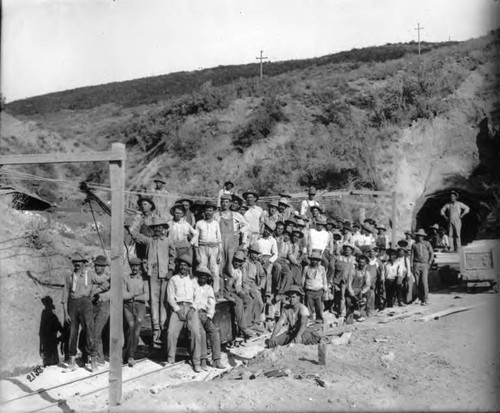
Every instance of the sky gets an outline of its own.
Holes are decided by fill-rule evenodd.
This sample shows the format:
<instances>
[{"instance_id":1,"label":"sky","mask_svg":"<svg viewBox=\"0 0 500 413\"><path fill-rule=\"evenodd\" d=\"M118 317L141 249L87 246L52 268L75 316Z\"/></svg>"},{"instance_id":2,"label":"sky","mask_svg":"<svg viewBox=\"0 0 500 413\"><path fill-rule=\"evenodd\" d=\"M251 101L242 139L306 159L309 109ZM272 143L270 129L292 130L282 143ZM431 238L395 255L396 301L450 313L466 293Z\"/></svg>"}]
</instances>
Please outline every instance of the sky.
<instances>
[{"instance_id":1,"label":"sky","mask_svg":"<svg viewBox=\"0 0 500 413\"><path fill-rule=\"evenodd\" d=\"M426 41L464 40L483 35L500 25L500 1L496 0L2 0L1 91L8 102L23 98L72 88L221 65L255 62L260 50L272 61L316 57L354 48L417 40L417 22L422 26L421 37Z\"/></svg>"}]
</instances>

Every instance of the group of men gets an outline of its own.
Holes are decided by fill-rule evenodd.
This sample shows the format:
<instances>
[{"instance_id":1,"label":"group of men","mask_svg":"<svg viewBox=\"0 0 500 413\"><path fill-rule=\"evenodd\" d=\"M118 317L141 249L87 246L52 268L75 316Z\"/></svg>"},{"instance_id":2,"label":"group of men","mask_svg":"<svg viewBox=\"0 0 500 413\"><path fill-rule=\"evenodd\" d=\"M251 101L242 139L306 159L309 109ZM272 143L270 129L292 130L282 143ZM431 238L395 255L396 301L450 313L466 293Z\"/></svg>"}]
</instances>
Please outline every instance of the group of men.
<instances>
[{"instance_id":1,"label":"group of men","mask_svg":"<svg viewBox=\"0 0 500 413\"><path fill-rule=\"evenodd\" d=\"M141 325L148 305L150 309L154 343L167 346L167 363L174 362L178 337L183 325L189 328L193 369L198 372L208 367L208 343L212 350L212 363L215 368L225 368L220 361L220 336L213 322L216 303L224 299L233 303L238 334L247 339L273 323L275 328L267 345L272 346L292 342L314 343L319 339L307 325L313 323L322 323L324 311L331 311L343 322L362 321L377 309L415 302L417 296L422 306L428 303L428 269L433 260L433 249L424 230L405 233L405 239L393 244L386 234L386 228L371 219L353 223L339 218L327 219L324 210L315 198L316 190L310 187L297 212L291 204L291 195L285 192L279 194L279 200L268 202L266 211L257 204L260 194L250 189L240 196L233 191L234 183L226 182L216 201L196 202L187 198L178 199L171 208L160 200L166 192L163 188L164 180L159 176L155 182L155 197L141 196L137 203L140 211L132 221L126 223L129 244L135 248L135 257L130 259L130 274L124 275L124 311L127 328L124 358L133 367ZM94 312L109 315L109 300L104 289L109 286L109 279L99 278L104 260L94 262L95 270L82 279L80 260L74 260L75 272L68 279L64 304L72 324L71 343L74 344L73 320L88 322L86 315L92 311L92 302L80 300L81 296L92 297L99 306ZM97 337L104 315L87 328L95 332L87 335L87 345L93 360L101 361ZM290 325L287 335L276 337L284 322ZM70 354L73 358L76 347L70 345Z\"/></svg>"}]
</instances>

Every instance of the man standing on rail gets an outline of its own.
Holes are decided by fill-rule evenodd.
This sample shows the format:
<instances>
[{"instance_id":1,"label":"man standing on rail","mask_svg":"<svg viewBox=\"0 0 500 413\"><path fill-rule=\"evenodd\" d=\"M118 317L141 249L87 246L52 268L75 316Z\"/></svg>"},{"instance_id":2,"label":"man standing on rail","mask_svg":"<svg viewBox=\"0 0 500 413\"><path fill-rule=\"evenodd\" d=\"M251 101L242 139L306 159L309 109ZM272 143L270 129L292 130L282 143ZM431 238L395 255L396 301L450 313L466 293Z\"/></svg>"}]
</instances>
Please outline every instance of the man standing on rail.
<instances>
[{"instance_id":1,"label":"man standing on rail","mask_svg":"<svg viewBox=\"0 0 500 413\"><path fill-rule=\"evenodd\" d=\"M195 285L189 275L192 265L192 260L190 256L186 254L177 259L178 269L179 273L174 275L168 282L167 291L167 299L172 311L169 322L167 344L167 362L163 364L171 364L175 362L176 351L178 338L183 326L187 324L190 334L191 341L190 346L192 357L193 368L196 373L201 373L201 337L199 316L194 304L195 296Z\"/></svg>"},{"instance_id":2,"label":"man standing on rail","mask_svg":"<svg viewBox=\"0 0 500 413\"><path fill-rule=\"evenodd\" d=\"M82 326L82 331L85 336L85 352L90 355L92 372L97 369L94 341L94 321L92 299L91 297L93 285L93 278L85 264L89 261L81 254L76 251L71 260L74 268L72 273L65 278L62 301L64 315L64 319L70 326L70 331L69 354L70 360L68 368L62 372L75 371L77 368L76 360L78 337L80 326Z\"/></svg>"},{"instance_id":3,"label":"man standing on rail","mask_svg":"<svg viewBox=\"0 0 500 413\"><path fill-rule=\"evenodd\" d=\"M450 195L450 202L443 206L440 212L442 216L448 221L448 227L450 247L450 251L452 250L457 251L461 246L461 236L462 218L470 212L470 208L463 203L458 201L459 196L456 191L452 191Z\"/></svg>"},{"instance_id":4,"label":"man standing on rail","mask_svg":"<svg viewBox=\"0 0 500 413\"><path fill-rule=\"evenodd\" d=\"M247 236L248 224L244 217L239 212L233 211L229 209L232 200L232 196L228 194L221 195L221 207L220 211L214 214L214 219L218 222L219 226L222 244L221 246L220 269L220 273L230 276L232 275L232 260L235 252L240 245L244 249L247 244ZM224 285L220 285L220 290L224 289ZM217 290L216 295L217 297L218 292Z\"/></svg>"},{"instance_id":5,"label":"man standing on rail","mask_svg":"<svg viewBox=\"0 0 500 413\"><path fill-rule=\"evenodd\" d=\"M123 356L124 362L128 363L128 367L134 367L135 363L135 355L139 341L142 324L146 311L147 291L145 283L140 273L140 269L143 261L132 256L129 261L130 269L130 274L124 276L123 289L123 310L125 321L127 326L125 336L125 346L123 352Z\"/></svg>"},{"instance_id":6,"label":"man standing on rail","mask_svg":"<svg viewBox=\"0 0 500 413\"><path fill-rule=\"evenodd\" d=\"M248 223L248 245L250 245L257 241L260 237L261 232L264 220L264 212L262 208L256 204L259 196L257 192L253 190L249 190L242 194L246 201L249 209L245 212L244 217Z\"/></svg>"}]
</instances>

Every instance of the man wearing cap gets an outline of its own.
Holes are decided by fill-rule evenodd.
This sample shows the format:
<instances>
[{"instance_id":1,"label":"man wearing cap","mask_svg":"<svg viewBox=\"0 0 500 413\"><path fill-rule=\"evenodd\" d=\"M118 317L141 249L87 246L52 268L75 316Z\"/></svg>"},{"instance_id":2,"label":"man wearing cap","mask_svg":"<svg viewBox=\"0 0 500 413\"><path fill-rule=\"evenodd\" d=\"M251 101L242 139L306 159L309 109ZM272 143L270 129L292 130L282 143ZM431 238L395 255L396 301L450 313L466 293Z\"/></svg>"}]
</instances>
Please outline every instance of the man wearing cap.
<instances>
[{"instance_id":1,"label":"man wearing cap","mask_svg":"<svg viewBox=\"0 0 500 413\"><path fill-rule=\"evenodd\" d=\"M233 195L234 191L234 189L233 191L234 186L233 182L229 181L226 181L224 184L223 188L219 190L217 200L217 207L220 208L221 204L221 197L224 195Z\"/></svg>"},{"instance_id":2,"label":"man wearing cap","mask_svg":"<svg viewBox=\"0 0 500 413\"><path fill-rule=\"evenodd\" d=\"M450 202L443 206L440 213L448 222L448 227L450 246L450 250L457 251L461 246L461 236L462 218L470 212L470 208L463 203L458 201L458 194L455 190L450 193Z\"/></svg>"},{"instance_id":3,"label":"man wearing cap","mask_svg":"<svg viewBox=\"0 0 500 413\"><path fill-rule=\"evenodd\" d=\"M301 216L310 215L310 208L313 206L320 206L318 201L316 199L315 201L316 192L316 188L314 187L310 187L308 191L308 199L306 199L301 202L300 213Z\"/></svg>"},{"instance_id":4,"label":"man wearing cap","mask_svg":"<svg viewBox=\"0 0 500 413\"><path fill-rule=\"evenodd\" d=\"M66 276L63 290L62 303L63 307L64 319L70 326L69 354L70 360L69 366L64 372L76 370L77 366L75 360L76 358L79 329L82 325L82 331L85 336L85 353L90 355L91 360L91 370L94 371L97 369L94 338L94 321L92 299L93 280L86 263L89 261L81 254L77 251L71 258L73 269L72 273Z\"/></svg>"},{"instance_id":5,"label":"man wearing cap","mask_svg":"<svg viewBox=\"0 0 500 413\"><path fill-rule=\"evenodd\" d=\"M173 219L168 223L170 231L168 237L170 244L175 249L175 259L183 255L188 254L191 258L193 255L193 248L197 243L198 232L192 227L192 225L185 220L185 207L180 204L176 204L171 208L171 212Z\"/></svg>"},{"instance_id":6,"label":"man wearing cap","mask_svg":"<svg viewBox=\"0 0 500 413\"><path fill-rule=\"evenodd\" d=\"M245 212L244 217L248 223L248 243L249 245L255 242L259 239L263 224L264 220L264 212L262 208L256 204L258 197L258 193L253 190L249 190L242 194L248 204L248 210Z\"/></svg>"},{"instance_id":7,"label":"man wearing cap","mask_svg":"<svg viewBox=\"0 0 500 413\"><path fill-rule=\"evenodd\" d=\"M136 243L146 246L146 258L142 261L145 263L149 294L150 298L151 318L153 333L153 343L159 344L162 330L165 326L167 315L165 304L166 298L166 287L168 280L173 272L176 252L165 233L169 226L165 219L161 218L156 218L150 226L153 231L153 236L147 236L131 230L130 234Z\"/></svg>"},{"instance_id":8,"label":"man wearing cap","mask_svg":"<svg viewBox=\"0 0 500 413\"><path fill-rule=\"evenodd\" d=\"M207 358L208 360L207 341L207 336L211 343L213 367L220 369L226 368L221 361L221 345L220 332L212 321L215 314L215 307L216 303L214 291L212 287L209 283L211 276L211 272L206 266L199 266L194 273L196 279L196 283L194 295L194 307L197 309L201 327L200 331L201 355L201 368L208 371Z\"/></svg>"},{"instance_id":9,"label":"man wearing cap","mask_svg":"<svg viewBox=\"0 0 500 413\"><path fill-rule=\"evenodd\" d=\"M221 241L220 273L231 276L232 266L232 261L234 254L238 247L245 248L248 244L248 239L247 235L248 229L248 224L245 218L239 213L229 209L232 200L232 196L228 194L223 194L221 197L221 201L220 210L214 214L214 219L218 222L220 231ZM221 290L224 288L221 284Z\"/></svg>"},{"instance_id":10,"label":"man wearing cap","mask_svg":"<svg viewBox=\"0 0 500 413\"><path fill-rule=\"evenodd\" d=\"M416 242L411 246L411 260L413 272L415 279L416 288L418 293L418 297L421 301L421 305L427 305L428 301L428 270L434 258L434 252L431 244L424 239L427 235L423 229L419 229L415 234L416 238Z\"/></svg>"},{"instance_id":11,"label":"man wearing cap","mask_svg":"<svg viewBox=\"0 0 500 413\"><path fill-rule=\"evenodd\" d=\"M385 286L387 307L393 307L397 300L398 306L404 306L403 299L402 281L404 276L403 269L397 255L397 251L391 248L386 251L390 259L384 264L383 275Z\"/></svg>"},{"instance_id":12,"label":"man wearing cap","mask_svg":"<svg viewBox=\"0 0 500 413\"><path fill-rule=\"evenodd\" d=\"M303 285L305 292L305 299L309 311L311 319L315 311L316 315L316 323L323 323L323 295L328 287L325 267L319 264L323 257L320 250L313 250L309 257L309 264L304 267L303 274Z\"/></svg>"},{"instance_id":13,"label":"man wearing cap","mask_svg":"<svg viewBox=\"0 0 500 413\"><path fill-rule=\"evenodd\" d=\"M169 220L169 201L170 195L165 186L166 182L164 177L159 174L153 178L154 186L147 192L153 193L152 199L160 215Z\"/></svg>"},{"instance_id":14,"label":"man wearing cap","mask_svg":"<svg viewBox=\"0 0 500 413\"><path fill-rule=\"evenodd\" d=\"M248 291L253 301L252 303L250 321L252 323L251 328L260 327L261 321L261 316L264 304L262 300L262 293L265 289L266 275L262 266L259 260L260 252L259 244L255 243L248 247L248 258L242 267L242 287Z\"/></svg>"},{"instance_id":15,"label":"man wearing cap","mask_svg":"<svg viewBox=\"0 0 500 413\"><path fill-rule=\"evenodd\" d=\"M221 254L222 240L219 222L214 220L214 214L217 207L212 201L207 201L205 204L205 219L197 222L196 226L196 230L198 233L198 241L195 249L198 263L202 267L208 267L211 273L214 284L213 287L215 294L218 295L220 290L220 281L219 268L218 266L221 261Z\"/></svg>"},{"instance_id":16,"label":"man wearing cap","mask_svg":"<svg viewBox=\"0 0 500 413\"><path fill-rule=\"evenodd\" d=\"M273 265L278 258L278 249L276 239L272 235L275 229L275 224L271 222L267 221L263 223L263 234L262 238L258 239L257 244L258 244L263 262L263 266L266 273L266 299L270 300L273 295L272 286L272 269Z\"/></svg>"},{"instance_id":17,"label":"man wearing cap","mask_svg":"<svg viewBox=\"0 0 500 413\"><path fill-rule=\"evenodd\" d=\"M105 256L99 254L94 261L94 273L92 276L93 288L91 294L93 298L94 332L94 344L96 352L96 362L103 365L105 361L103 349L103 340L102 336L103 330L109 319L110 313L110 272L106 270L109 265Z\"/></svg>"},{"instance_id":18,"label":"man wearing cap","mask_svg":"<svg viewBox=\"0 0 500 413\"><path fill-rule=\"evenodd\" d=\"M350 275L347 285L347 294L346 301L347 313L350 314L354 313L354 315L357 321L364 321L364 314L369 317L372 306L373 296L373 292L371 288L371 279L369 271L367 267L368 259L365 255L361 255L358 257L356 269Z\"/></svg>"},{"instance_id":19,"label":"man wearing cap","mask_svg":"<svg viewBox=\"0 0 500 413\"><path fill-rule=\"evenodd\" d=\"M282 312L280 317L274 328L270 338L266 340L266 345L270 348L285 345L292 343L306 344L306 345L320 343L321 337L313 329L307 326L308 320L310 313L307 307L300 302L304 294L303 288L293 285L286 293L290 300L290 304L286 306ZM282 328L286 323L289 329L284 333L278 335Z\"/></svg>"},{"instance_id":20,"label":"man wearing cap","mask_svg":"<svg viewBox=\"0 0 500 413\"><path fill-rule=\"evenodd\" d=\"M124 362L128 363L129 367L134 367L135 363L135 355L139 341L142 324L146 313L147 287L140 273L140 269L143 261L133 256L129 261L130 271L130 275L124 275L123 286L123 303L124 317L127 327L125 333L125 344L123 352Z\"/></svg>"},{"instance_id":21,"label":"man wearing cap","mask_svg":"<svg viewBox=\"0 0 500 413\"><path fill-rule=\"evenodd\" d=\"M241 250L237 250L233 256L232 265L231 277L226 277L224 285L225 285L224 296L226 299L234 303L235 316L237 325L238 325L240 334L245 338L252 337L254 334L248 327L251 317L253 303L253 299L249 293L249 291L243 288L243 273L242 268L246 260L245 253Z\"/></svg>"},{"instance_id":22,"label":"man wearing cap","mask_svg":"<svg viewBox=\"0 0 500 413\"><path fill-rule=\"evenodd\" d=\"M201 344L200 321L194 302L195 298L195 285L189 275L192 264L192 258L187 254L177 257L178 274L173 275L169 281L167 287L167 299L172 311L169 322L167 342L167 364L174 363L176 354L177 343L180 332L186 323L190 333L190 349L192 356L193 370L198 373L201 372Z\"/></svg>"}]
</instances>

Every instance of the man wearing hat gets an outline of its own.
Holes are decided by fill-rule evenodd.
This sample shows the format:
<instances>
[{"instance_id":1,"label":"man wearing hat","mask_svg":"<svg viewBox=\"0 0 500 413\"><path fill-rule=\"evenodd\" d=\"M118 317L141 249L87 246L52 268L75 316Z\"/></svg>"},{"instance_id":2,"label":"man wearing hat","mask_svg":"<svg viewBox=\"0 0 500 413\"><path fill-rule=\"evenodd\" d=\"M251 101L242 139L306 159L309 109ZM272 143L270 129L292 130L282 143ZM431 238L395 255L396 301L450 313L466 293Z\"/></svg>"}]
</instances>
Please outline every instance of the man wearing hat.
<instances>
[{"instance_id":1,"label":"man wearing hat","mask_svg":"<svg viewBox=\"0 0 500 413\"><path fill-rule=\"evenodd\" d=\"M406 304L410 304L413 300L413 293L414 277L412 273L411 262L409 255L408 243L404 240L399 240L397 244L398 259L403 270L403 283L402 288L403 300Z\"/></svg>"},{"instance_id":2,"label":"man wearing hat","mask_svg":"<svg viewBox=\"0 0 500 413\"><path fill-rule=\"evenodd\" d=\"M224 296L226 299L234 303L235 317L239 330L240 335L246 338L254 336L254 333L249 328L253 304L253 299L248 290L243 288L243 273L242 269L246 260L245 253L241 250L237 250L233 256L232 265L231 277L226 277L224 284L225 285Z\"/></svg>"},{"instance_id":3,"label":"man wearing hat","mask_svg":"<svg viewBox=\"0 0 500 413\"><path fill-rule=\"evenodd\" d=\"M357 265L354 272L351 273L348 281L346 291L347 291L346 304L348 314L354 314L357 321L364 321L364 315L369 316L373 305L373 291L371 288L371 280L370 273L367 267L368 259L367 255L360 255L357 260Z\"/></svg>"},{"instance_id":4,"label":"man wearing hat","mask_svg":"<svg viewBox=\"0 0 500 413\"><path fill-rule=\"evenodd\" d=\"M201 368L208 371L207 358L208 360L207 341L207 336L210 341L212 352L213 367L220 369L226 368L221 361L221 345L220 332L212 321L215 314L215 307L216 303L214 291L212 287L209 283L211 276L211 272L206 266L199 266L194 273L197 285L195 291L194 305L197 310L201 326L200 332L201 352Z\"/></svg>"},{"instance_id":5,"label":"man wearing hat","mask_svg":"<svg viewBox=\"0 0 500 413\"><path fill-rule=\"evenodd\" d=\"M278 202L278 211L281 215L282 219L285 221L290 219L294 217L296 212L292 207L289 200L290 198L286 197L282 197Z\"/></svg>"},{"instance_id":6,"label":"man wearing hat","mask_svg":"<svg viewBox=\"0 0 500 413\"><path fill-rule=\"evenodd\" d=\"M301 242L304 236L303 232L297 228L292 231L290 246L290 251L287 258L289 262L292 273L292 283L301 286L302 284L302 267L303 257L307 257L307 251L304 246Z\"/></svg>"},{"instance_id":7,"label":"man wearing hat","mask_svg":"<svg viewBox=\"0 0 500 413\"><path fill-rule=\"evenodd\" d=\"M461 236L462 218L470 212L470 208L463 203L458 201L459 195L455 190L450 193L450 202L443 206L440 213L447 221L448 225L448 233L450 244L450 250L457 251L461 246Z\"/></svg>"},{"instance_id":8,"label":"man wearing hat","mask_svg":"<svg viewBox=\"0 0 500 413\"><path fill-rule=\"evenodd\" d=\"M432 225L429 228L428 240L433 248L434 249L436 249L439 241L439 234L438 236L439 225L436 223Z\"/></svg>"},{"instance_id":9,"label":"man wearing hat","mask_svg":"<svg viewBox=\"0 0 500 413\"><path fill-rule=\"evenodd\" d=\"M200 220L204 219L204 216L205 202L201 200L195 200L192 207L193 211L193 214L196 222L200 221Z\"/></svg>"},{"instance_id":10,"label":"man wearing hat","mask_svg":"<svg viewBox=\"0 0 500 413\"><path fill-rule=\"evenodd\" d=\"M393 307L396 301L400 307L404 306L403 297L403 289L402 291L404 273L401 263L398 259L398 255L397 250L391 248L386 251L389 257L388 261L384 264L383 275L385 286L387 307Z\"/></svg>"},{"instance_id":11,"label":"man wearing hat","mask_svg":"<svg viewBox=\"0 0 500 413\"><path fill-rule=\"evenodd\" d=\"M264 220L264 212L262 208L256 204L258 197L258 193L253 190L249 190L242 194L246 201L249 209L245 212L244 217L248 223L248 243L249 245L257 241L260 236L260 234Z\"/></svg>"},{"instance_id":12,"label":"man wearing hat","mask_svg":"<svg viewBox=\"0 0 500 413\"><path fill-rule=\"evenodd\" d=\"M376 228L377 232L377 235L375 239L375 245L380 249L387 249L389 246L389 239L387 235L386 234L387 229L383 224L379 224Z\"/></svg>"},{"instance_id":13,"label":"man wearing hat","mask_svg":"<svg viewBox=\"0 0 500 413\"><path fill-rule=\"evenodd\" d=\"M127 326L125 333L125 344L123 352L124 362L128 363L129 367L134 367L135 363L135 356L140 337L141 328L146 313L147 287L140 273L140 269L142 264L142 260L135 257L129 258L130 271L130 275L124 275L123 286L124 290L123 295L123 300L124 320Z\"/></svg>"},{"instance_id":14,"label":"man wearing hat","mask_svg":"<svg viewBox=\"0 0 500 413\"><path fill-rule=\"evenodd\" d=\"M171 209L171 213L173 218L169 223L169 232L168 237L170 244L174 249L176 258L186 254L193 256L193 248L197 243L198 232L185 220L185 207L181 204L176 204Z\"/></svg>"},{"instance_id":15,"label":"man wearing hat","mask_svg":"<svg viewBox=\"0 0 500 413\"><path fill-rule=\"evenodd\" d=\"M365 242L364 236L361 232L361 224L360 224L356 222L352 225L353 231L351 239L351 243L358 247L364 245L364 240Z\"/></svg>"},{"instance_id":16,"label":"man wearing hat","mask_svg":"<svg viewBox=\"0 0 500 413\"><path fill-rule=\"evenodd\" d=\"M219 264L221 261L221 256L222 240L219 222L214 220L214 214L217 208L217 206L211 201L207 201L205 204L205 219L198 221L196 225L196 230L198 233L197 245L195 246L196 256L200 266L209 268L214 283L213 287L215 294L219 295L220 287Z\"/></svg>"},{"instance_id":17,"label":"man wearing hat","mask_svg":"<svg viewBox=\"0 0 500 413\"><path fill-rule=\"evenodd\" d=\"M220 273L231 276L232 266L232 261L235 251L240 247L245 248L248 244L248 224L245 218L238 212L230 210L232 196L224 193L221 197L220 211L214 213L214 219L218 222L221 236L221 242ZM220 289L223 290L222 284Z\"/></svg>"},{"instance_id":18,"label":"man wearing hat","mask_svg":"<svg viewBox=\"0 0 500 413\"><path fill-rule=\"evenodd\" d=\"M167 231L169 226L165 219L159 217L154 220L150 226L153 231L153 236L147 236L134 231L129 232L135 242L146 247L146 256L144 260L146 270L145 273L147 279L150 298L151 318L153 333L153 341L156 345L160 344L161 331L163 330L167 317L167 313L165 305L166 287L168 279L173 272L176 253L165 232Z\"/></svg>"},{"instance_id":19,"label":"man wearing hat","mask_svg":"<svg viewBox=\"0 0 500 413\"><path fill-rule=\"evenodd\" d=\"M313 250L320 251L323 265L328 272L328 275L330 279L334 268L334 264L335 260L333 254L333 239L332 234L326 231L326 220L324 217L320 217L314 222L315 228L311 228L308 232L308 255L311 255Z\"/></svg>"},{"instance_id":20,"label":"man wearing hat","mask_svg":"<svg viewBox=\"0 0 500 413\"><path fill-rule=\"evenodd\" d=\"M309 264L304 267L303 274L303 286L305 290L305 298L311 319L315 311L316 317L316 323L323 323L323 294L328 289L326 271L324 266L319 264L323 257L321 250L313 250L309 256Z\"/></svg>"},{"instance_id":21,"label":"man wearing hat","mask_svg":"<svg viewBox=\"0 0 500 413\"><path fill-rule=\"evenodd\" d=\"M335 260L333 272L333 276L329 281L332 287L332 291L334 296L334 304L337 315L340 319L346 317L345 299L345 295L347 284L349 278L355 270L356 262L355 258L353 254L355 250L355 246L348 243L344 243L342 249L342 254Z\"/></svg>"},{"instance_id":22,"label":"man wearing hat","mask_svg":"<svg viewBox=\"0 0 500 413\"><path fill-rule=\"evenodd\" d=\"M254 328L260 329L262 312L264 304L262 300L262 293L265 289L266 275L259 259L261 252L258 244L254 243L248 247L248 258L242 267L242 285L249 293L253 300L252 304L250 320L250 328L256 329Z\"/></svg>"},{"instance_id":23,"label":"man wearing hat","mask_svg":"<svg viewBox=\"0 0 500 413\"><path fill-rule=\"evenodd\" d=\"M263 234L262 238L258 239L257 244L259 247L264 268L266 275L266 297L269 301L273 295L272 284L272 271L273 265L278 258L278 249L276 240L272 235L275 229L275 224L266 220L263 225Z\"/></svg>"},{"instance_id":24,"label":"man wearing hat","mask_svg":"<svg viewBox=\"0 0 500 413\"><path fill-rule=\"evenodd\" d=\"M286 306L282 312L280 317L274 328L270 338L266 340L266 345L270 348L285 345L292 343L306 344L306 345L320 343L321 337L313 329L307 326L308 320L310 313L308 309L301 301L304 295L303 289L299 286L294 285L285 293L289 298L290 304ZM286 323L289 329L284 333L278 335L282 328Z\"/></svg>"},{"instance_id":25,"label":"man wearing hat","mask_svg":"<svg viewBox=\"0 0 500 413\"><path fill-rule=\"evenodd\" d=\"M234 183L230 181L226 181L224 184L223 188L219 190L217 200L217 207L220 208L221 202L221 197L224 195L233 195L234 193Z\"/></svg>"},{"instance_id":26,"label":"man wearing hat","mask_svg":"<svg viewBox=\"0 0 500 413\"><path fill-rule=\"evenodd\" d=\"M314 187L310 187L308 191L308 198L304 200L301 202L300 213L301 216L308 215L310 215L310 208L313 206L320 206L318 201L316 199L315 201L316 192L316 188Z\"/></svg>"},{"instance_id":27,"label":"man wearing hat","mask_svg":"<svg viewBox=\"0 0 500 413\"><path fill-rule=\"evenodd\" d=\"M383 280L383 265L382 261L378 258L379 251L378 247L374 246L367 251L368 260L367 267L370 274L370 280L371 288L374 293L374 307L370 308L370 312L376 308L379 309L384 309L386 301L385 292L385 286Z\"/></svg>"},{"instance_id":28,"label":"man wearing hat","mask_svg":"<svg viewBox=\"0 0 500 413\"><path fill-rule=\"evenodd\" d=\"M98 255L94 261L94 270L92 276L93 286L91 294L93 298L94 332L94 344L96 352L96 361L99 365L105 363L103 348L103 338L102 336L103 330L109 319L110 313L110 273L107 269L109 265L106 257L102 255Z\"/></svg>"},{"instance_id":29,"label":"man wearing hat","mask_svg":"<svg viewBox=\"0 0 500 413\"><path fill-rule=\"evenodd\" d=\"M442 251L449 251L450 247L449 238L447 234L446 236L446 229L442 227L439 227L438 232L438 239L436 248L440 249Z\"/></svg>"},{"instance_id":30,"label":"man wearing hat","mask_svg":"<svg viewBox=\"0 0 500 413\"><path fill-rule=\"evenodd\" d=\"M413 235L412 231L408 230L409 231L405 231L404 236L405 236L404 240L408 242L408 247L411 251L411 247L415 241L412 235Z\"/></svg>"},{"instance_id":31,"label":"man wearing hat","mask_svg":"<svg viewBox=\"0 0 500 413\"><path fill-rule=\"evenodd\" d=\"M173 200L170 195L165 186L166 184L166 179L161 175L159 174L153 178L154 186L147 192L153 193L152 199L160 215L168 220L170 219L169 208L170 205Z\"/></svg>"},{"instance_id":32,"label":"man wearing hat","mask_svg":"<svg viewBox=\"0 0 500 413\"><path fill-rule=\"evenodd\" d=\"M191 209L194 203L193 199L187 198L179 198L175 203L175 204L179 204L183 206L185 212L184 216L184 220L188 223L193 227L195 226L196 222L196 220L193 213Z\"/></svg>"},{"instance_id":33,"label":"man wearing hat","mask_svg":"<svg viewBox=\"0 0 500 413\"><path fill-rule=\"evenodd\" d=\"M354 230L350 222L351 221L345 221L344 223L341 231L343 236L343 242L351 244L353 244L353 234Z\"/></svg>"},{"instance_id":34,"label":"man wearing hat","mask_svg":"<svg viewBox=\"0 0 500 413\"><path fill-rule=\"evenodd\" d=\"M73 271L65 278L65 282L63 290L62 302L65 322L70 325L69 355L70 359L70 363L66 371L74 371L77 367L76 360L78 337L80 326L82 326L82 331L85 336L85 353L90 355L91 359L91 370L95 371L97 367L95 355L94 334L94 321L92 299L93 280L88 268L86 265L88 261L81 253L75 252L71 259L73 266Z\"/></svg>"},{"instance_id":35,"label":"man wearing hat","mask_svg":"<svg viewBox=\"0 0 500 413\"><path fill-rule=\"evenodd\" d=\"M152 236L152 231L150 226L154 219L158 218L161 216L157 209L152 197L148 196L143 196L141 195L137 202L140 212L136 216L130 226L130 231L135 232L139 232L145 235ZM144 246L136 246L136 256L141 259L146 258L146 250Z\"/></svg>"},{"instance_id":36,"label":"man wearing hat","mask_svg":"<svg viewBox=\"0 0 500 413\"><path fill-rule=\"evenodd\" d=\"M428 301L428 270L434 258L434 252L430 243L424 239L427 235L423 229L419 229L415 234L416 238L416 242L411 246L411 260L413 272L415 279L416 288L418 293L418 297L421 301L421 305L427 305Z\"/></svg>"},{"instance_id":37,"label":"man wearing hat","mask_svg":"<svg viewBox=\"0 0 500 413\"><path fill-rule=\"evenodd\" d=\"M282 215L278 212L279 206L279 205L277 201L273 201L268 204L268 210L263 212L263 217L264 221L269 221L275 223L284 221Z\"/></svg>"},{"instance_id":38,"label":"man wearing hat","mask_svg":"<svg viewBox=\"0 0 500 413\"><path fill-rule=\"evenodd\" d=\"M167 341L167 365L175 362L177 343L180 332L186 324L190 332L190 348L192 356L193 370L198 373L201 372L201 345L200 320L196 309L195 300L195 285L189 276L192 265L192 259L190 255L185 254L177 258L178 272L168 281L167 290L167 299L172 311L169 322Z\"/></svg>"},{"instance_id":39,"label":"man wearing hat","mask_svg":"<svg viewBox=\"0 0 500 413\"><path fill-rule=\"evenodd\" d=\"M239 211L241 211L244 201L244 200L240 195L233 193L231 196L231 203L229 209L232 211L242 213ZM219 202L219 206L220 208L220 204Z\"/></svg>"}]
</instances>

